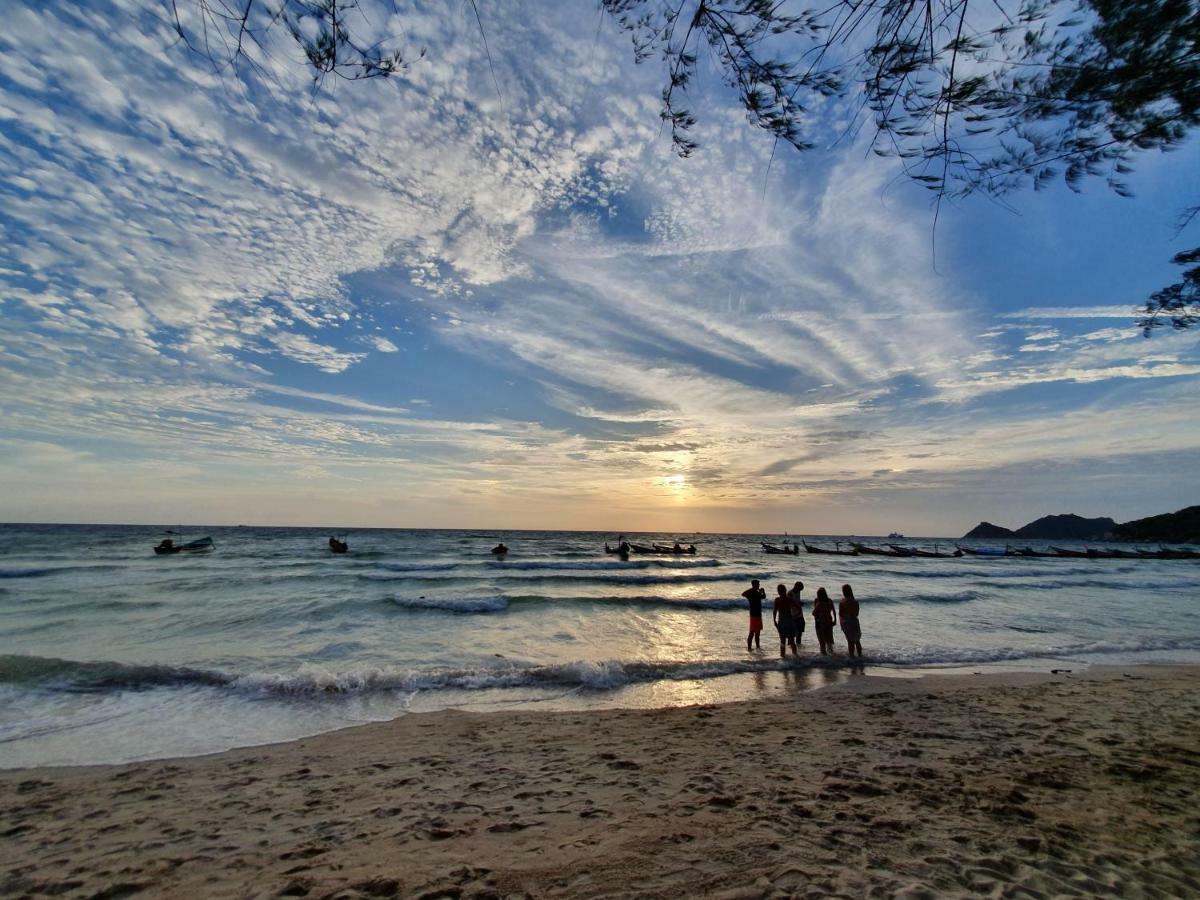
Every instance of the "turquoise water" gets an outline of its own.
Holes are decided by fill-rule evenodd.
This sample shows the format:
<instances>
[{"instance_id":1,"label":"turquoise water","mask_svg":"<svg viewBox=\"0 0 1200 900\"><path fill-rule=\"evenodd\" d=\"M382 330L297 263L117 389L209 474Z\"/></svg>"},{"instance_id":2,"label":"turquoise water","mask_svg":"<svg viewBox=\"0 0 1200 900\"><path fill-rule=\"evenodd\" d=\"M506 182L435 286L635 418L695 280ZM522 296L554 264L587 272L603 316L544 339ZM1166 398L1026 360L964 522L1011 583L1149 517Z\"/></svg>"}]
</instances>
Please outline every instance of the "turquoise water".
<instances>
[{"instance_id":1,"label":"turquoise water","mask_svg":"<svg viewBox=\"0 0 1200 900\"><path fill-rule=\"evenodd\" d=\"M327 549L328 530L253 527L188 529L184 539L212 535L217 548L209 554L157 557L151 552L163 529L137 526L4 526L0 531L0 765L72 764L186 755L280 740L423 710L669 705L741 698L824 683L849 671L844 659L817 656L810 623L800 660L781 663L769 620L761 654L745 652L746 611L739 594L757 577L773 596L775 583L804 580L806 600L822 585L835 597L851 582L861 603L867 672L959 666L1083 666L1090 662L1199 661L1200 650L1200 561L995 558L926 559L765 555L755 535L630 535L638 542L681 539L697 543L696 557L633 557L627 563L602 552L610 533L365 530L349 533L350 554L335 557ZM507 560L495 561L488 551L501 538L512 549Z\"/></svg>"}]
</instances>

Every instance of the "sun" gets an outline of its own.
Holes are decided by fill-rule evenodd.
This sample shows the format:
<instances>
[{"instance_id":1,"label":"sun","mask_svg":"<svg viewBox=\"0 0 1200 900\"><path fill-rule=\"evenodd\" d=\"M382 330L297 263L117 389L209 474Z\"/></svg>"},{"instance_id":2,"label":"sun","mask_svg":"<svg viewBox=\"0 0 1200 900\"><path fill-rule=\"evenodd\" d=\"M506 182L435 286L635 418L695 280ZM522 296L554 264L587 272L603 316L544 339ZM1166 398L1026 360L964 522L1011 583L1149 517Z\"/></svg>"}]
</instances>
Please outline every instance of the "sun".
<instances>
[{"instance_id":1,"label":"sun","mask_svg":"<svg viewBox=\"0 0 1200 900\"><path fill-rule=\"evenodd\" d=\"M687 488L686 476L679 474L673 475L664 476L659 480L677 499L683 496Z\"/></svg>"}]
</instances>

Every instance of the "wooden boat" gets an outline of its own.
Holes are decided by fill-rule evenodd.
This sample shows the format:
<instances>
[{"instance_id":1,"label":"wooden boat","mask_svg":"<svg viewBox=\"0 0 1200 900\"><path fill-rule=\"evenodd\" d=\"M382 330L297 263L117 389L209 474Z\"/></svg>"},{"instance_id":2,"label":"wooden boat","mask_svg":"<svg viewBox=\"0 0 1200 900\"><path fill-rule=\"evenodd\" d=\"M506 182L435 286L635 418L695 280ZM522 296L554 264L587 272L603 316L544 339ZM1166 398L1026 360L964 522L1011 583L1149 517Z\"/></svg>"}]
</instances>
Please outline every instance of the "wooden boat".
<instances>
[{"instance_id":1,"label":"wooden boat","mask_svg":"<svg viewBox=\"0 0 1200 900\"><path fill-rule=\"evenodd\" d=\"M796 546L791 549L783 548L764 542L760 542L764 551L769 554L798 555L799 547Z\"/></svg>"},{"instance_id":2,"label":"wooden boat","mask_svg":"<svg viewBox=\"0 0 1200 900\"><path fill-rule=\"evenodd\" d=\"M630 550L628 544L620 545L615 548L611 547L606 541L604 548L606 553L617 555L623 560L628 560Z\"/></svg>"},{"instance_id":3,"label":"wooden boat","mask_svg":"<svg viewBox=\"0 0 1200 900\"><path fill-rule=\"evenodd\" d=\"M859 552L855 549L845 550L840 549L840 544L837 549L829 549L806 544L808 543L802 540L803 545L807 553L830 555L857 556Z\"/></svg>"},{"instance_id":4,"label":"wooden boat","mask_svg":"<svg viewBox=\"0 0 1200 900\"><path fill-rule=\"evenodd\" d=\"M1140 550L1136 552L1144 558L1150 558L1176 560L1183 560L1200 559L1200 552L1180 549L1173 549L1161 548L1157 551L1146 551Z\"/></svg>"},{"instance_id":5,"label":"wooden boat","mask_svg":"<svg viewBox=\"0 0 1200 900\"><path fill-rule=\"evenodd\" d=\"M206 537L177 545L171 538L165 539L153 548L156 555L171 555L183 552L191 553L200 552L207 552L213 550L215 545L211 537Z\"/></svg>"},{"instance_id":6,"label":"wooden boat","mask_svg":"<svg viewBox=\"0 0 1200 900\"><path fill-rule=\"evenodd\" d=\"M852 542L852 546L859 554L895 557L907 556L912 554L900 552L895 549L887 549L872 547L855 542Z\"/></svg>"},{"instance_id":7,"label":"wooden boat","mask_svg":"<svg viewBox=\"0 0 1200 900\"><path fill-rule=\"evenodd\" d=\"M1001 557L1018 554L1012 553L1006 548L997 548L993 547L981 548L971 548L956 544L956 548L963 553L973 556Z\"/></svg>"},{"instance_id":8,"label":"wooden boat","mask_svg":"<svg viewBox=\"0 0 1200 900\"><path fill-rule=\"evenodd\" d=\"M642 554L656 554L659 552L652 546L630 543L630 550L635 553Z\"/></svg>"},{"instance_id":9,"label":"wooden boat","mask_svg":"<svg viewBox=\"0 0 1200 900\"><path fill-rule=\"evenodd\" d=\"M1079 551L1054 547L1050 547L1056 556L1068 558L1083 558L1085 559L1090 557L1089 551Z\"/></svg>"},{"instance_id":10,"label":"wooden boat","mask_svg":"<svg viewBox=\"0 0 1200 900\"><path fill-rule=\"evenodd\" d=\"M653 544L655 551L661 554L676 555L693 555L696 553L694 546L686 547L679 546L677 550L675 546L670 546L657 543Z\"/></svg>"},{"instance_id":11,"label":"wooden boat","mask_svg":"<svg viewBox=\"0 0 1200 900\"><path fill-rule=\"evenodd\" d=\"M1058 557L1058 554L1053 552L1037 551L1030 548L1020 548L1006 547L1006 555L1010 556L1034 558L1053 558Z\"/></svg>"},{"instance_id":12,"label":"wooden boat","mask_svg":"<svg viewBox=\"0 0 1200 900\"><path fill-rule=\"evenodd\" d=\"M964 554L959 550L954 553L943 553L936 550L931 551L915 548L908 548L895 545L889 545L893 550L897 551L899 555L926 558L951 558L960 557Z\"/></svg>"}]
</instances>

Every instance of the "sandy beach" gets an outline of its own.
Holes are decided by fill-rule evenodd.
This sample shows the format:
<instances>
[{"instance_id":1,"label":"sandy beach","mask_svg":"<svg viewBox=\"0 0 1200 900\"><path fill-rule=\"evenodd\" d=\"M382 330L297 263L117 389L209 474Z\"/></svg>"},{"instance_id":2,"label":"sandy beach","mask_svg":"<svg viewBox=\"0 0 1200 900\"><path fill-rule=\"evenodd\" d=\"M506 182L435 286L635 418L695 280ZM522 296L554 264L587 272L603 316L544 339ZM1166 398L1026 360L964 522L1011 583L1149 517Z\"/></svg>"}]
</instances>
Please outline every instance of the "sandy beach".
<instances>
[{"instance_id":1,"label":"sandy beach","mask_svg":"<svg viewBox=\"0 0 1200 900\"><path fill-rule=\"evenodd\" d=\"M576 713L429 713L287 743L202 757L113 766L0 771L0 894L5 896L336 897L678 896L757 897L788 896L1195 896L1200 884L1200 667L1137 667L1054 675L946 676L906 679L860 676L821 690L756 702L659 710Z\"/></svg>"}]
</instances>

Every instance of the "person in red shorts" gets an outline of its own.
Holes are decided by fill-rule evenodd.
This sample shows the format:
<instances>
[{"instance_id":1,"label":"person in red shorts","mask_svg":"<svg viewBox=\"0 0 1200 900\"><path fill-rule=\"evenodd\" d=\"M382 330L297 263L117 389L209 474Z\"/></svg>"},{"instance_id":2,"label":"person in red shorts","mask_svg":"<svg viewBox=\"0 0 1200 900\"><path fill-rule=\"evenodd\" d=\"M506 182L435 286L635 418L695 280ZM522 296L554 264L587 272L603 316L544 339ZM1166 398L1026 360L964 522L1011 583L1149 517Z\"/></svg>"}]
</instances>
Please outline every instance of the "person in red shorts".
<instances>
[{"instance_id":1,"label":"person in red shorts","mask_svg":"<svg viewBox=\"0 0 1200 900\"><path fill-rule=\"evenodd\" d=\"M747 639L747 650L749 651L754 648L761 649L760 637L763 625L762 614L762 605L766 597L766 593L756 578L751 583L751 587L741 594L749 601L749 631Z\"/></svg>"}]
</instances>

